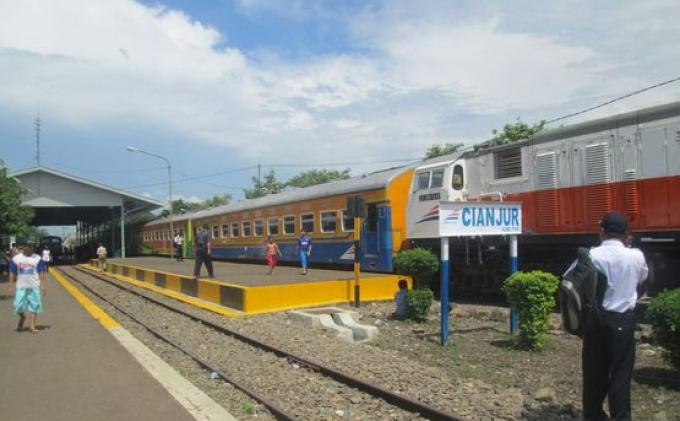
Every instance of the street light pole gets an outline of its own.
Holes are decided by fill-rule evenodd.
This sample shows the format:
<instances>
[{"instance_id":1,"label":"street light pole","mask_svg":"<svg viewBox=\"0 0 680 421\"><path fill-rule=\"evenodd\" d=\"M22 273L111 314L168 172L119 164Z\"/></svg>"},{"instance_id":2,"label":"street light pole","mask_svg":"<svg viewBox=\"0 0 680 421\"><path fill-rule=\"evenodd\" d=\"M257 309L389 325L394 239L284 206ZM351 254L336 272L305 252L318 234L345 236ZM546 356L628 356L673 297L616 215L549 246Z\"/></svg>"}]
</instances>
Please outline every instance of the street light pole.
<instances>
[{"instance_id":1,"label":"street light pole","mask_svg":"<svg viewBox=\"0 0 680 421\"><path fill-rule=\"evenodd\" d=\"M174 234L173 217L172 192L171 165L170 161L166 158L160 155L148 152L132 146L127 146L126 149L130 152L137 152L161 159L165 162L167 166L168 176L168 184L169 200L168 198L170 217L170 255L171 259L175 257L174 254L175 251L174 246Z\"/></svg>"}]
</instances>

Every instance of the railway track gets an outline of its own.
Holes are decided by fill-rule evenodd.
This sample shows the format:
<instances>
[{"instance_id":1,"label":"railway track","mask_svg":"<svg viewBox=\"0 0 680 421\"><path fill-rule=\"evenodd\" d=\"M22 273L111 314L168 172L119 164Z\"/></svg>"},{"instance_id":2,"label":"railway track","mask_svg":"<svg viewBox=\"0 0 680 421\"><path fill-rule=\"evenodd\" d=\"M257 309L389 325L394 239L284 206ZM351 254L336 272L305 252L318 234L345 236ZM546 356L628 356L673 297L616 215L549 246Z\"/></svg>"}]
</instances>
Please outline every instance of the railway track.
<instances>
[{"instance_id":1,"label":"railway track","mask_svg":"<svg viewBox=\"0 0 680 421\"><path fill-rule=\"evenodd\" d=\"M363 396L350 398L351 403L359 403L383 410L381 400L403 412L397 414L397 418L412 419L424 418L434 420L459 420L459 417L353 376L305 357L300 356L213 322L196 314L189 313L177 306L151 296L145 291L130 286L111 278L74 267L69 269L62 268L61 273L81 286L90 293L114 308L141 326L157 338L183 353L216 376L226 381L267 408L275 418L282 420L307 419L307 415L301 414L299 406L292 402L282 405L276 402L282 400L265 396L240 376L231 374L224 367L223 363L212 361L181 338L174 338L162 327L153 326L154 323L130 310L129 305L122 305L119 299L115 299L91 286L84 279L95 279L133 296L147 304L151 303L156 308L193 323L215 334L237 341L244 347L239 352L251 353L256 352L268 354L280 360L285 360L290 367L303 368L304 376L321 376L327 381L339 383L340 386L320 386L319 389L332 391L339 387L337 393L343 396L355 393L352 389L358 390ZM316 380L300 379L315 384ZM274 383L277 376L271 376ZM266 370L274 370L272 365ZM378 412L372 414L377 417ZM288 377L286 372L283 377ZM335 399L331 393L331 399Z\"/></svg>"}]
</instances>

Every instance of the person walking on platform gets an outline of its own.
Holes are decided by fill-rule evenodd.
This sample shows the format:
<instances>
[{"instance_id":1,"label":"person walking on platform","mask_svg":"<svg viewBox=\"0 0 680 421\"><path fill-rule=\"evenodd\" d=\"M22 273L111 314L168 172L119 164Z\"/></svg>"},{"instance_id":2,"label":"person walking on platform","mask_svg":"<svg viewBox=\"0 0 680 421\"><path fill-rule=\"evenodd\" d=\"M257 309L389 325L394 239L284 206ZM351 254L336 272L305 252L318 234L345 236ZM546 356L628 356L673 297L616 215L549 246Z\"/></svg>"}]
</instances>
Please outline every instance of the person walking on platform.
<instances>
[{"instance_id":1,"label":"person walking on platform","mask_svg":"<svg viewBox=\"0 0 680 421\"><path fill-rule=\"evenodd\" d=\"M46 246L45 245L42 251L42 259L45 263L46 271L50 270L49 269L49 264L50 266L52 260L51 253L48 247Z\"/></svg>"},{"instance_id":2,"label":"person walking on platform","mask_svg":"<svg viewBox=\"0 0 680 421\"><path fill-rule=\"evenodd\" d=\"M98 258L98 268L100 272L106 270L107 249L106 249L102 243L99 243L96 253Z\"/></svg>"},{"instance_id":3,"label":"person walking on platform","mask_svg":"<svg viewBox=\"0 0 680 421\"><path fill-rule=\"evenodd\" d=\"M14 311L19 317L19 322L17 326L17 331L21 331L23 328L25 313L28 313L29 329L30 333L39 333L36 326L37 314L42 312L43 308L41 296L46 296L46 265L39 255L33 253L32 246L28 245L23 248L22 253L15 256L12 260L10 282L8 288L8 295L14 295Z\"/></svg>"},{"instance_id":4,"label":"person walking on platform","mask_svg":"<svg viewBox=\"0 0 680 421\"><path fill-rule=\"evenodd\" d=\"M312 240L306 231L302 230L300 238L298 238L297 243L296 252L299 256L302 268L303 268L303 275L308 275L308 260L311 254L312 248Z\"/></svg>"},{"instance_id":5,"label":"person walking on platform","mask_svg":"<svg viewBox=\"0 0 680 421\"><path fill-rule=\"evenodd\" d=\"M176 259L176 261L180 262L183 261L183 244L184 240L183 237L179 231L175 235L174 239Z\"/></svg>"},{"instance_id":6,"label":"person walking on platform","mask_svg":"<svg viewBox=\"0 0 680 421\"><path fill-rule=\"evenodd\" d=\"M268 275L273 275L274 270L278 262L278 256L282 255L277 243L275 241L272 236L268 236L268 241L266 245L266 254L267 262L269 267L269 271Z\"/></svg>"},{"instance_id":7,"label":"person walking on platform","mask_svg":"<svg viewBox=\"0 0 680 421\"><path fill-rule=\"evenodd\" d=\"M202 229L196 236L195 259L194 276L199 279L202 264L204 262L210 278L214 278L214 275L212 261L212 243L211 232L207 225L203 225Z\"/></svg>"},{"instance_id":8,"label":"person walking on platform","mask_svg":"<svg viewBox=\"0 0 680 421\"><path fill-rule=\"evenodd\" d=\"M634 337L635 319L634 311L637 299L637 286L647 279L648 269L644 255L639 249L626 247L627 223L623 215L612 211L601 220L600 227L601 245L592 249L590 255L592 262L598 273L606 278L606 284L602 281L603 293L601 297L602 323L597 329L584 335L582 351L583 395L583 415L585 420L609 420L602 407L605 396L608 396L610 420L631 420L631 410L630 387L635 358L635 341Z\"/></svg>"}]
</instances>

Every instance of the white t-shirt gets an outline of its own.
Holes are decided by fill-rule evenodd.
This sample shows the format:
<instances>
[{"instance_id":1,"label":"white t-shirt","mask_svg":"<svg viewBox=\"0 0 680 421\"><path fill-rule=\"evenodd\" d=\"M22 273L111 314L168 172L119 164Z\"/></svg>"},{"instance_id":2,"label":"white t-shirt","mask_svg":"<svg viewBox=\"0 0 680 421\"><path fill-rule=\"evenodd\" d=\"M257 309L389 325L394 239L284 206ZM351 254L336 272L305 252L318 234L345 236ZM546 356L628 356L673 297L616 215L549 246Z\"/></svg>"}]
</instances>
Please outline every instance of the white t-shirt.
<instances>
[{"instance_id":1,"label":"white t-shirt","mask_svg":"<svg viewBox=\"0 0 680 421\"><path fill-rule=\"evenodd\" d=\"M31 256L26 256L23 254L19 254L13 257L14 267L11 269L16 275L17 288L38 288L40 285L39 273L42 273L46 271L46 267L44 262L39 255L35 254Z\"/></svg>"},{"instance_id":2,"label":"white t-shirt","mask_svg":"<svg viewBox=\"0 0 680 421\"><path fill-rule=\"evenodd\" d=\"M51 261L51 254L49 250L48 249L44 249L42 253L42 260L48 263Z\"/></svg>"},{"instance_id":3,"label":"white t-shirt","mask_svg":"<svg viewBox=\"0 0 680 421\"><path fill-rule=\"evenodd\" d=\"M101 246L97 249L96 253L99 258L106 258L107 256L107 251L105 247Z\"/></svg>"},{"instance_id":4,"label":"white t-shirt","mask_svg":"<svg viewBox=\"0 0 680 421\"><path fill-rule=\"evenodd\" d=\"M625 247L621 241L612 239L603 241L600 246L591 249L590 254L591 259L596 269L607 277L608 284L602 303L604 310L621 313L634 309L637 299L637 286L647 278L648 268L643 253L638 249Z\"/></svg>"}]
</instances>

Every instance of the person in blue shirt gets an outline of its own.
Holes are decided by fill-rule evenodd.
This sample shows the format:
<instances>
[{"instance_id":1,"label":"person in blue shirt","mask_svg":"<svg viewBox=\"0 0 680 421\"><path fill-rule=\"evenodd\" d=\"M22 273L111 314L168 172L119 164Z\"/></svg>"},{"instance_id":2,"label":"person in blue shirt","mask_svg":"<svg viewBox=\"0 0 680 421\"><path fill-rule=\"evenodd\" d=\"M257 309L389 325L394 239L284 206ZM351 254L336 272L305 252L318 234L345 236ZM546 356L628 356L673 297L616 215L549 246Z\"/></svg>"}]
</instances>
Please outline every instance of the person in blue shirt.
<instances>
[{"instance_id":1,"label":"person in blue shirt","mask_svg":"<svg viewBox=\"0 0 680 421\"><path fill-rule=\"evenodd\" d=\"M312 240L310 236L303 230L300 237L297 241L296 253L298 254L300 259L301 265L303 269L303 275L308 275L308 260L312 250Z\"/></svg>"},{"instance_id":2,"label":"person in blue shirt","mask_svg":"<svg viewBox=\"0 0 680 421\"><path fill-rule=\"evenodd\" d=\"M391 314L391 319L401 320L405 320L408 316L409 309L408 298L408 285L406 280L402 279L398 281L399 291L395 295L395 312Z\"/></svg>"}]
</instances>

